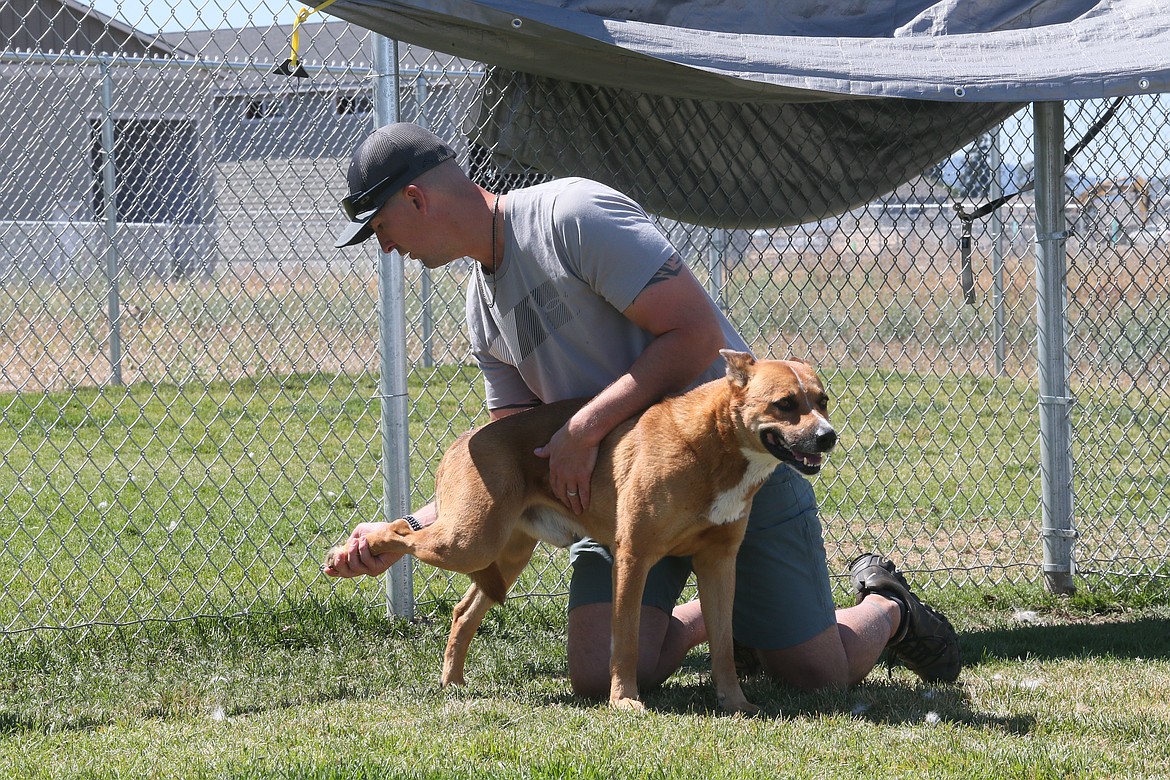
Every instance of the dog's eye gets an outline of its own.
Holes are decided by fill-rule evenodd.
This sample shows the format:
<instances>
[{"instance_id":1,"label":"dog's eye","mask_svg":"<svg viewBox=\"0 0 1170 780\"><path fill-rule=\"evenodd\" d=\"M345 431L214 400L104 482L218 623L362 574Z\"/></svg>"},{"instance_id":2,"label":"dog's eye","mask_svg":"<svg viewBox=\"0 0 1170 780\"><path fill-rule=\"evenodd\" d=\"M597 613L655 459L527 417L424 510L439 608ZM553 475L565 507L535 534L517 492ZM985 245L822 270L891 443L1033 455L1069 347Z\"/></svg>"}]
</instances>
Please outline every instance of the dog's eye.
<instances>
[{"instance_id":1,"label":"dog's eye","mask_svg":"<svg viewBox=\"0 0 1170 780\"><path fill-rule=\"evenodd\" d=\"M790 397L783 398L773 401L773 405L781 412L787 412L795 410L796 406L796 403L794 399Z\"/></svg>"}]
</instances>

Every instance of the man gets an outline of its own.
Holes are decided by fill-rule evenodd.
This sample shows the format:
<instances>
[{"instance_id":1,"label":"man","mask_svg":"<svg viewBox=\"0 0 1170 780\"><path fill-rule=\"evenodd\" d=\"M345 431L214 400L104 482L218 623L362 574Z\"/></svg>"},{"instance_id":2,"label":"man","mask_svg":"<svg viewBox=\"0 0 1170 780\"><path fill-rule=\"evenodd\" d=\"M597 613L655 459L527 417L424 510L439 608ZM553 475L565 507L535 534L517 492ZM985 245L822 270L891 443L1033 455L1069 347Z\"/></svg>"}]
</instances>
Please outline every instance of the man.
<instances>
[{"instance_id":1,"label":"man","mask_svg":"<svg viewBox=\"0 0 1170 780\"><path fill-rule=\"evenodd\" d=\"M408 123L377 129L356 148L348 174L349 196L341 203L351 221L336 243L346 247L375 236L384 253L395 249L435 269L465 256L477 261L467 291L467 319L472 348L484 375L488 410L493 421L539 404L571 397L592 398L538 453L549 460L551 486L569 511L580 513L590 500L590 480L600 440L617 425L663 397L724 374L719 348L748 349L667 241L637 204L605 185L582 179L563 179L500 195L474 184L456 164L453 150L430 132ZM752 649L766 673L798 688L844 687L862 680L885 649L928 682L956 680L961 666L957 636L945 618L915 597L892 563L874 554L860 556L851 569L858 604L838 611L833 604L820 525L811 484L782 465L757 495L738 560L734 621L737 644ZM603 699L609 691L611 560L605 547L587 539L572 546L567 657L573 690L581 695ZM667 558L654 567L646 587L640 630L639 685L647 689L664 681L706 636L698 601L675 605L689 573L688 560ZM356 526L329 576L381 575L395 560L371 554L365 535L375 523ZM427 505L407 519L420 527L434 521L435 507Z\"/></svg>"}]
</instances>

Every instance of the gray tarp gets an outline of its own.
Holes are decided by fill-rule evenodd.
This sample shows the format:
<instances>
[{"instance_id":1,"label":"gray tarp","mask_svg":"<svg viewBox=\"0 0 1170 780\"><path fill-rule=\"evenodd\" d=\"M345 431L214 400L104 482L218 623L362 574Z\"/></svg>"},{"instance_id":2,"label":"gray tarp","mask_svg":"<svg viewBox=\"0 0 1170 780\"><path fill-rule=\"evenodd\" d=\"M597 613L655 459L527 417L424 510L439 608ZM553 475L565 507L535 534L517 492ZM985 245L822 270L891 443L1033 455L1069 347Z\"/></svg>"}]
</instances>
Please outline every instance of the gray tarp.
<instances>
[{"instance_id":1,"label":"gray tarp","mask_svg":"<svg viewBox=\"0 0 1170 780\"><path fill-rule=\"evenodd\" d=\"M1170 91L1170 0L950 0L934 3L917 0L797 0L753 3L746 0L335 0L327 12L390 37L498 66L486 87L477 139L514 161L550 173L591 175L635 194L656 212L702 224L747 227L794 223L841 212L891 190L993 126L1024 103Z\"/></svg>"}]
</instances>

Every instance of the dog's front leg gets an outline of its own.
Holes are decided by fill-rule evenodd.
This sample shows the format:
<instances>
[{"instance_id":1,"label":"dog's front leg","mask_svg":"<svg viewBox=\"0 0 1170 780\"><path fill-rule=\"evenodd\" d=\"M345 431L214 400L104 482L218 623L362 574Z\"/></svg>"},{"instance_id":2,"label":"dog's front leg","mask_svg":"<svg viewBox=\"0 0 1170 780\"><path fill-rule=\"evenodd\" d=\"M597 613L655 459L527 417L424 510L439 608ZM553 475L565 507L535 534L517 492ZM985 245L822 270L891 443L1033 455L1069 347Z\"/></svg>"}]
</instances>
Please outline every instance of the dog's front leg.
<instances>
[{"instance_id":1,"label":"dog's front leg","mask_svg":"<svg viewBox=\"0 0 1170 780\"><path fill-rule=\"evenodd\" d=\"M621 548L614 553L613 579L614 583L613 592L610 671L611 679L610 706L625 710L641 710L645 707L639 699L637 684L637 672L639 652L639 631L641 615L641 601L649 568L645 560Z\"/></svg>"},{"instance_id":2,"label":"dog's front leg","mask_svg":"<svg viewBox=\"0 0 1170 780\"><path fill-rule=\"evenodd\" d=\"M732 617L734 604L736 547L732 547L729 556L726 547L710 547L695 554L691 560L696 576L702 614L707 631L712 663L712 674L720 707L728 712L750 714L759 713L759 708L747 700L742 690L735 670L733 642Z\"/></svg>"}]
</instances>

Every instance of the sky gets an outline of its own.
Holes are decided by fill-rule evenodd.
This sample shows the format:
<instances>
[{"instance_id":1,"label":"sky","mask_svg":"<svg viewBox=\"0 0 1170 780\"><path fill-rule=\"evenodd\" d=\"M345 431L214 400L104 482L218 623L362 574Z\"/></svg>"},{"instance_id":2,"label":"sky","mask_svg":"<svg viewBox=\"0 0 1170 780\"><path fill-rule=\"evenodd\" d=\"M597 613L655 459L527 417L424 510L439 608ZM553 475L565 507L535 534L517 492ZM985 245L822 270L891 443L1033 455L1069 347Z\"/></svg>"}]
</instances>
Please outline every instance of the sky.
<instances>
[{"instance_id":1,"label":"sky","mask_svg":"<svg viewBox=\"0 0 1170 780\"><path fill-rule=\"evenodd\" d=\"M213 29L228 27L268 26L274 22L281 24L292 24L297 14L305 6L290 0L261 0L257 2L235 2L231 0L171 0L165 3L159 2L149 3L142 0L92 0L91 4L98 12L141 30L149 32L170 32Z\"/></svg>"}]
</instances>

